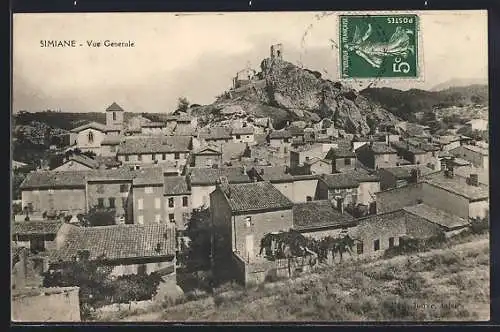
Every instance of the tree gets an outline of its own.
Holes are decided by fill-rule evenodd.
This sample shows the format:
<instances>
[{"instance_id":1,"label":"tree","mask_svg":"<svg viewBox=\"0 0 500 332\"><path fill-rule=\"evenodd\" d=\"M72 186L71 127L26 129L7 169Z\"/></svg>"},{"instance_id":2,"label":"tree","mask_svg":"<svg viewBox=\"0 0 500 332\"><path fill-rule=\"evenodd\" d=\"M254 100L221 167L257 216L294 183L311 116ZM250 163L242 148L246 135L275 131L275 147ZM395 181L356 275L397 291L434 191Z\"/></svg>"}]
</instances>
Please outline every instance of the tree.
<instances>
[{"instance_id":1,"label":"tree","mask_svg":"<svg viewBox=\"0 0 500 332\"><path fill-rule=\"evenodd\" d=\"M188 109L190 104L186 97L181 97L178 99L178 103L177 110L182 112L186 112Z\"/></svg>"},{"instance_id":2,"label":"tree","mask_svg":"<svg viewBox=\"0 0 500 332\"><path fill-rule=\"evenodd\" d=\"M113 225L115 224L116 210L109 208L92 207L84 218L83 218L85 226L102 226Z\"/></svg>"},{"instance_id":3,"label":"tree","mask_svg":"<svg viewBox=\"0 0 500 332\"><path fill-rule=\"evenodd\" d=\"M189 270L190 269L208 268L210 266L211 246L212 227L211 222L210 213L208 208L201 208L193 210L193 211L187 225L186 234L190 241L190 246L187 253L186 264Z\"/></svg>"}]
</instances>

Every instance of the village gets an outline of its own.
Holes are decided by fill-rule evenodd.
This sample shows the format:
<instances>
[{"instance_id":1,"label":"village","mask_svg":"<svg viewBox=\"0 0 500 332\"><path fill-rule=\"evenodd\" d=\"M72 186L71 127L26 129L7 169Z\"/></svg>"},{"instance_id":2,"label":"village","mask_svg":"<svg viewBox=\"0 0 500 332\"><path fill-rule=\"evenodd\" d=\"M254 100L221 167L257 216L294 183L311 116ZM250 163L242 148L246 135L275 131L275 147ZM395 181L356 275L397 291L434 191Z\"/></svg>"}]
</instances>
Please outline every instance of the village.
<instances>
[{"instance_id":1,"label":"village","mask_svg":"<svg viewBox=\"0 0 500 332\"><path fill-rule=\"evenodd\" d=\"M54 168L42 167L29 171L20 186L21 197L11 225L13 254L12 285L14 293L28 289L32 292L62 298L58 300L20 300L19 318L46 320L48 314L72 321L81 321L78 285L62 282L57 285L55 275L80 264L90 264L97 270L105 266L114 280L128 280L124 276L159 276L152 296L118 301L117 296L109 295L103 302L109 307L116 303L162 300L166 297L182 297L188 290L185 274L199 271L209 275L209 286L233 281L245 286L305 275L317 267L332 266L345 261L376 260L406 244L453 237L470 229L472 224L489 219L489 164L488 143L463 135L437 135L428 127L408 121L377 123L369 135L363 136L341 130L328 118L312 121L288 121L278 129L270 118L242 116L242 110L232 105L220 110L223 122L203 124L188 104L172 113L161 123L139 115L125 122L124 109L112 100L102 111L106 114L106 123L90 122L72 129L68 138L69 144L61 150L62 163ZM228 94L236 95L262 81L251 68L237 72ZM467 124L472 130L488 132L488 122L472 118ZM281 44L271 46L270 58L278 62L283 56ZM13 170L27 165L13 161Z\"/></svg>"}]
</instances>

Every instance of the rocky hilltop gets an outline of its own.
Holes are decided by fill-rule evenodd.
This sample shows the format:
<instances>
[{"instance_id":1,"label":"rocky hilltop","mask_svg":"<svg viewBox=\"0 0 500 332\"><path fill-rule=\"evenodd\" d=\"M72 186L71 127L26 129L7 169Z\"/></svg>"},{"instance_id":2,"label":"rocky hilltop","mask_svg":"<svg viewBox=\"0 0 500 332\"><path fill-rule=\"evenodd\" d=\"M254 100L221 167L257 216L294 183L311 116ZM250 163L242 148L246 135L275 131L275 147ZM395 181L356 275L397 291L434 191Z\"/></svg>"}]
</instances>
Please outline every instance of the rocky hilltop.
<instances>
[{"instance_id":1,"label":"rocky hilltop","mask_svg":"<svg viewBox=\"0 0 500 332\"><path fill-rule=\"evenodd\" d=\"M321 77L321 73L301 68L289 62L276 58L266 58L261 63L261 71L252 79L241 86L230 90L222 94L213 104L193 107L192 112L201 117L203 125L218 122L229 115L233 116L236 112L238 117L270 117L275 128L283 127L285 121L294 121L317 122L325 118L332 119L338 129L342 129L349 133L366 134L370 132L370 123L396 120L395 116L383 108L372 103L355 90L345 86L339 82L335 82ZM238 109L238 112L225 111L229 109Z\"/></svg>"}]
</instances>

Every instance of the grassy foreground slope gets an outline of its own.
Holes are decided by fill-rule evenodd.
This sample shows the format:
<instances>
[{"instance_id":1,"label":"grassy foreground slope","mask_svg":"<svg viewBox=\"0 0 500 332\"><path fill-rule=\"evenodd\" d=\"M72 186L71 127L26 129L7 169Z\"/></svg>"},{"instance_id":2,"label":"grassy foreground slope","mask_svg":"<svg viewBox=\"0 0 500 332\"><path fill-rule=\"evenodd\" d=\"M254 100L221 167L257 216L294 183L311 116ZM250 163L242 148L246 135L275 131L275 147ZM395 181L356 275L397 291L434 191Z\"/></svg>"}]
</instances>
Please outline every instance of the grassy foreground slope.
<instances>
[{"instance_id":1,"label":"grassy foreground slope","mask_svg":"<svg viewBox=\"0 0 500 332\"><path fill-rule=\"evenodd\" d=\"M199 300L173 305L164 305L145 313L121 317L122 321L308 321L398 321L411 320L448 321L489 320L489 292L490 288L489 265L489 240L487 236L480 236L472 241L444 249L438 249L409 256L399 256L389 259L366 263L352 263L329 268L319 272L296 279L267 284L250 289L233 290Z\"/></svg>"}]
</instances>

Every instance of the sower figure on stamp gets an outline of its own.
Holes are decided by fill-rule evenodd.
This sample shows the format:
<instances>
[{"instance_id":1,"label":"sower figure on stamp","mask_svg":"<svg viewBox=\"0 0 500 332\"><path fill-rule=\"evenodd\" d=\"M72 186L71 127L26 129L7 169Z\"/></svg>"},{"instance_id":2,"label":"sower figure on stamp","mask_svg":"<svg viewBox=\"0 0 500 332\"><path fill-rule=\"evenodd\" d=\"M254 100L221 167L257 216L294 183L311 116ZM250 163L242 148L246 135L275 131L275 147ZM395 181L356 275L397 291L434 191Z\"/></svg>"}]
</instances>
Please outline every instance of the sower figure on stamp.
<instances>
[{"instance_id":1,"label":"sower figure on stamp","mask_svg":"<svg viewBox=\"0 0 500 332\"><path fill-rule=\"evenodd\" d=\"M351 42L347 46L349 51L354 51L359 56L366 60L373 68L380 68L384 58L389 55L396 56L401 56L405 59L409 53L414 54L414 46L410 44L410 39L409 35L413 34L413 31L404 29L398 26L388 42L372 42L368 40L373 32L371 24L368 24L368 29L362 37L359 27L356 25L355 33Z\"/></svg>"}]
</instances>

